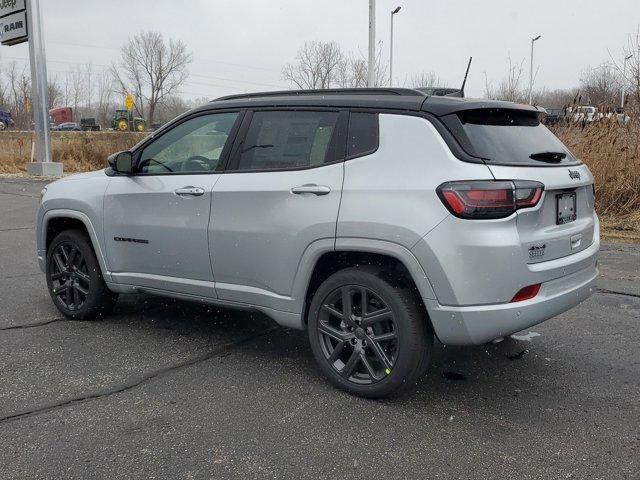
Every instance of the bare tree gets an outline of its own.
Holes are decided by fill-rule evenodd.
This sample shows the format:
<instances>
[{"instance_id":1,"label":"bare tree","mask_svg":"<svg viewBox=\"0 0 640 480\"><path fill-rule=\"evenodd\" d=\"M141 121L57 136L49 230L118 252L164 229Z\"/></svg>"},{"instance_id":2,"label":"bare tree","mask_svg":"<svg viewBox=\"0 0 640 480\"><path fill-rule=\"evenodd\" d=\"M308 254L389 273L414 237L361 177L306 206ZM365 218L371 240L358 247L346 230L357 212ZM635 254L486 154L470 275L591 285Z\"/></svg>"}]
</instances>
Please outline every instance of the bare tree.
<instances>
[{"instance_id":1,"label":"bare tree","mask_svg":"<svg viewBox=\"0 0 640 480\"><path fill-rule=\"evenodd\" d=\"M485 74L485 97L492 99L496 99L517 102L526 102L527 92L523 85L523 71L524 59L519 63L514 63L509 55L508 59L509 67L507 77L501 81L496 88L489 82Z\"/></svg>"},{"instance_id":2,"label":"bare tree","mask_svg":"<svg viewBox=\"0 0 640 480\"><path fill-rule=\"evenodd\" d=\"M48 93L49 103L48 108L51 109L55 107L59 102L62 97L62 90L59 83L57 76L49 79L48 82Z\"/></svg>"},{"instance_id":3,"label":"bare tree","mask_svg":"<svg viewBox=\"0 0 640 480\"><path fill-rule=\"evenodd\" d=\"M583 99L586 103L606 109L614 108L617 104L620 88L620 79L614 65L608 62L600 65L594 68L590 67L582 72L580 79L580 85Z\"/></svg>"},{"instance_id":4,"label":"bare tree","mask_svg":"<svg viewBox=\"0 0 640 480\"><path fill-rule=\"evenodd\" d=\"M439 76L433 71L427 72L424 71L413 74L409 81L409 85L411 88L432 87L442 87L443 83Z\"/></svg>"},{"instance_id":5,"label":"bare tree","mask_svg":"<svg viewBox=\"0 0 640 480\"><path fill-rule=\"evenodd\" d=\"M4 107L10 112L17 128L20 129L28 129L31 124L31 99L30 101L31 86L30 77L25 68L19 69L15 61L10 63L0 71L0 76L3 74L4 87L2 89L4 98L3 103Z\"/></svg>"},{"instance_id":6,"label":"bare tree","mask_svg":"<svg viewBox=\"0 0 640 480\"><path fill-rule=\"evenodd\" d=\"M98 76L95 86L96 98L94 109L99 124L105 126L110 123L110 118L111 110L116 110L113 108L113 78L105 72L103 74Z\"/></svg>"},{"instance_id":7,"label":"bare tree","mask_svg":"<svg viewBox=\"0 0 640 480\"><path fill-rule=\"evenodd\" d=\"M282 71L282 78L294 87L301 89L321 89L337 87L344 88L350 88L367 87L368 60L361 54L345 54L336 42L311 41L304 44L297 53L295 61L285 65ZM375 73L375 86L384 86L387 81L387 67L382 58L382 44L380 43L376 54Z\"/></svg>"},{"instance_id":8,"label":"bare tree","mask_svg":"<svg viewBox=\"0 0 640 480\"><path fill-rule=\"evenodd\" d=\"M625 67L625 60L616 60L611 55L611 63L615 68L620 79L621 85L621 89L624 84L628 102L633 103L636 108L640 108L640 27L638 27L638 33L629 35L627 45L623 48L621 57L627 61Z\"/></svg>"},{"instance_id":9,"label":"bare tree","mask_svg":"<svg viewBox=\"0 0 640 480\"><path fill-rule=\"evenodd\" d=\"M164 39L162 34L157 32L143 32L130 39L127 44L121 47L121 60L119 65L112 65L111 71L116 83L116 87L121 94L132 93L135 97L139 109L147 114L148 124L154 123L155 109L167 98L178 93L180 88L188 77L187 66L192 61L192 57L183 41L170 39L167 44Z\"/></svg>"},{"instance_id":10,"label":"bare tree","mask_svg":"<svg viewBox=\"0 0 640 480\"><path fill-rule=\"evenodd\" d=\"M357 55L349 54L340 66L340 72L338 86L345 88L356 88L367 87L368 77L368 60L361 52ZM375 58L375 62L374 87L382 87L387 85L388 81L387 64L384 62L382 54L383 47L382 42L379 42Z\"/></svg>"},{"instance_id":11,"label":"bare tree","mask_svg":"<svg viewBox=\"0 0 640 480\"><path fill-rule=\"evenodd\" d=\"M330 88L340 83L340 77L346 61L345 56L340 47L336 42L330 42L312 41L310 42L305 42L298 52L296 56L295 62L285 65L282 71L282 78L290 83L300 89L317 89Z\"/></svg>"}]
</instances>

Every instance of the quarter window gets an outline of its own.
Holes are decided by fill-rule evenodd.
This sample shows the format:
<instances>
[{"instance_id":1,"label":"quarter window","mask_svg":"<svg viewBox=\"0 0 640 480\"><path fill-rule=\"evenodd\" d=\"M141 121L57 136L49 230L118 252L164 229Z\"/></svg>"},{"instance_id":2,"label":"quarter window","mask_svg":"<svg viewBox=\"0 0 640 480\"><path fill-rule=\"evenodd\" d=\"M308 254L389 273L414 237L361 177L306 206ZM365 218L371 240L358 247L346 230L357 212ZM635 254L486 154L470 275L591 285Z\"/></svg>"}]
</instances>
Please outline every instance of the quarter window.
<instances>
[{"instance_id":1,"label":"quarter window","mask_svg":"<svg viewBox=\"0 0 640 480\"><path fill-rule=\"evenodd\" d=\"M139 173L154 174L181 173L189 172L202 173L214 171L217 167L224 147L231 131L240 113L234 112L203 115L188 120L178 125L164 134L145 148L142 152L138 165Z\"/></svg>"},{"instance_id":2,"label":"quarter window","mask_svg":"<svg viewBox=\"0 0 640 480\"><path fill-rule=\"evenodd\" d=\"M289 111L260 111L254 113L239 154L238 170L264 170L301 168L318 166L335 160L335 143L334 139L339 112Z\"/></svg>"},{"instance_id":3,"label":"quarter window","mask_svg":"<svg viewBox=\"0 0 640 480\"><path fill-rule=\"evenodd\" d=\"M372 153L378 148L378 115L375 113L366 113L354 112L350 115L348 139L348 157L360 156Z\"/></svg>"}]
</instances>

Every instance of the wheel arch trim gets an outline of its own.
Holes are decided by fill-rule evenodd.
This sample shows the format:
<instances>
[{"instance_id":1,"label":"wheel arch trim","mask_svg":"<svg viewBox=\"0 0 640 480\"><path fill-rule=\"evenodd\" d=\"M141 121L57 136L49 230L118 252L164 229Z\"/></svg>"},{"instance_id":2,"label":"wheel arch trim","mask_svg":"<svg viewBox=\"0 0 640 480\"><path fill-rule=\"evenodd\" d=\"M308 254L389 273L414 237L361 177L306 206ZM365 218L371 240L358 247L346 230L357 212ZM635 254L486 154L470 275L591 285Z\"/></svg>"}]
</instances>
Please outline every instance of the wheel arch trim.
<instances>
[{"instance_id":1,"label":"wheel arch trim","mask_svg":"<svg viewBox=\"0 0 640 480\"><path fill-rule=\"evenodd\" d=\"M359 251L390 256L401 262L405 266L412 278L420 294L423 299L437 299L428 277L415 255L407 248L399 244L390 241L349 237L336 238L336 243L335 247L336 251Z\"/></svg>"},{"instance_id":2,"label":"wheel arch trim","mask_svg":"<svg viewBox=\"0 0 640 480\"><path fill-rule=\"evenodd\" d=\"M53 209L45 212L42 219L42 227L39 231L38 246L38 261L43 272L46 272L46 240L49 222L54 219L63 218L68 218L81 221L87 230L103 276L106 281L111 281L111 276L107 268L104 254L98 236L90 219L85 213L79 211L66 209Z\"/></svg>"},{"instance_id":3,"label":"wheel arch trim","mask_svg":"<svg viewBox=\"0 0 640 480\"><path fill-rule=\"evenodd\" d=\"M412 252L403 246L389 241L362 238L342 237L329 241L317 241L312 243L305 252L300 262L294 281L292 296L294 311L300 313L300 328L304 328L305 320L302 316L304 312L304 304L311 279L319 260L325 253L334 252L357 252L378 254L392 257L403 264L411 276L420 294L423 299L437 299L424 270Z\"/></svg>"}]
</instances>

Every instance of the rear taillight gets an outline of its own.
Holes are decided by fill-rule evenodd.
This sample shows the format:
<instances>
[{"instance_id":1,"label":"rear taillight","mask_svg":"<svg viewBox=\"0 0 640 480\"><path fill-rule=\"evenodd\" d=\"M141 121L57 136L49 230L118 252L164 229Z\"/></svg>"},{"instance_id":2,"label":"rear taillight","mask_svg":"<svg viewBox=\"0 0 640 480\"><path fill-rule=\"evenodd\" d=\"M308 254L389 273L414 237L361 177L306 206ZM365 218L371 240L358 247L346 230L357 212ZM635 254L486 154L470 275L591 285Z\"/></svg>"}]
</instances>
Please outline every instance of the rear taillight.
<instances>
[{"instance_id":1,"label":"rear taillight","mask_svg":"<svg viewBox=\"0 0 640 480\"><path fill-rule=\"evenodd\" d=\"M541 284L533 284L535 285L530 285L521 289L515 294L510 303L518 302L528 300L534 298L539 292Z\"/></svg>"},{"instance_id":2,"label":"rear taillight","mask_svg":"<svg viewBox=\"0 0 640 480\"><path fill-rule=\"evenodd\" d=\"M508 217L518 209L534 207L539 202L545 186L538 182L531 181L491 180L479 180L477 181L469 181L447 182L437 187L437 194L450 212L459 218L472 219L495 219Z\"/></svg>"}]
</instances>

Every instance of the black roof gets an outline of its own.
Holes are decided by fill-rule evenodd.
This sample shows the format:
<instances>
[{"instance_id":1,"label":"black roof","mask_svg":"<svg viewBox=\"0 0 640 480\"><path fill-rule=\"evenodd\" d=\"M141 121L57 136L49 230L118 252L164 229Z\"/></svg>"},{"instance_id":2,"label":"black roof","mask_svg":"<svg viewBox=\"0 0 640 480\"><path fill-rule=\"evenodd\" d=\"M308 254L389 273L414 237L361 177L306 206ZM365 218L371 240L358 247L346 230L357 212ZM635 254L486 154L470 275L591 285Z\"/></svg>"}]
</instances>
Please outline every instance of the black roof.
<instances>
[{"instance_id":1,"label":"black roof","mask_svg":"<svg viewBox=\"0 0 640 480\"><path fill-rule=\"evenodd\" d=\"M430 96L420 91L414 89L392 88L360 88L358 89L334 89L264 92L221 97L199 108L204 110L214 108L288 107L316 107L371 108L387 110L423 111L439 116L445 115L465 110L490 108L513 109L544 112L544 109L511 102L481 99L475 99L445 96Z\"/></svg>"}]
</instances>

